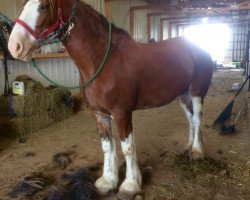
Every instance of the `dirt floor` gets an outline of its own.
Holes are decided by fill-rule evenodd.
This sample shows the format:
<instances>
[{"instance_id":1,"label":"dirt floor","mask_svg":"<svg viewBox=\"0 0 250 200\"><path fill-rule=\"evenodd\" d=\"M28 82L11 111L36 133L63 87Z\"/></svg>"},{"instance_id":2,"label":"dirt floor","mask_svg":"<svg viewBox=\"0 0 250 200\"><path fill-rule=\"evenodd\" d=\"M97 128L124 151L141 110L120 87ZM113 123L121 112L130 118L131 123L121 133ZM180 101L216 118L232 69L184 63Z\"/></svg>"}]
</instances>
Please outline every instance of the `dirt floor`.
<instances>
[{"instance_id":1,"label":"dirt floor","mask_svg":"<svg viewBox=\"0 0 250 200\"><path fill-rule=\"evenodd\" d=\"M250 132L247 128L246 114L242 112L236 126L237 132L232 135L219 135L217 130L211 128L214 120L232 98L235 92L230 91L233 83L242 82L241 72L221 70L214 73L212 84L205 102L203 110L203 120L201 128L206 155L205 161L192 163L181 154L187 141L188 125L184 114L176 102L157 109L134 112L134 130L138 157L141 170L144 176L142 195L143 199L150 200L250 200ZM52 178L51 182L57 183L61 174L69 170L92 166L96 173L100 175L101 171L103 156L101 149L99 136L96 130L96 126L88 111L77 113L71 118L46 129L29 135L26 143L21 143L16 139L10 139L2 138L0 142L0 200L11 200L8 194L19 181L35 172L49 174ZM66 169L54 167L52 159L55 154L62 152L70 152L70 161L65 165ZM121 177L124 177L123 157L120 148L119 142L116 136ZM234 117L240 109L244 107L242 95L235 104ZM26 199L42 199L42 192ZM114 193L102 199L114 199Z\"/></svg>"}]
</instances>

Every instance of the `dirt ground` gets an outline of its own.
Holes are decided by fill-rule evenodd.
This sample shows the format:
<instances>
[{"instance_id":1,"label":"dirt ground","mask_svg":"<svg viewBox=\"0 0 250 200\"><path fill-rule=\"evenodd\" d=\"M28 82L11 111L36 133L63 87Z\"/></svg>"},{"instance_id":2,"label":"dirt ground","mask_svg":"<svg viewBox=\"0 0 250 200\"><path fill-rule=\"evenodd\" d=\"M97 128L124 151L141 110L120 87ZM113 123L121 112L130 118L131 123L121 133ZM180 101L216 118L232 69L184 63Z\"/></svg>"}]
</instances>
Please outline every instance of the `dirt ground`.
<instances>
[{"instance_id":1,"label":"dirt ground","mask_svg":"<svg viewBox=\"0 0 250 200\"><path fill-rule=\"evenodd\" d=\"M138 158L141 170L145 173L142 191L143 200L242 200L250 200L250 132L247 128L247 120L246 115L243 111L236 125L237 131L234 135L219 135L217 130L211 128L213 121L232 98L235 92L230 92L233 83L242 82L241 73L227 70L221 70L214 73L211 87L207 96L203 110L203 120L201 128L206 157L206 162L216 166L207 170L208 164L203 170L203 162L196 165L191 164L188 160L180 156L187 141L188 125L183 112L176 102L160 108L135 112L133 116L136 145ZM65 171L91 166L99 166L96 174L101 174L101 168L103 157L100 144L100 139L97 133L95 124L87 110L79 113L68 119L51 127L29 135L26 143L22 144L16 139L2 138L0 142L0 200L11 200L8 194L16 183L34 172L44 172L53 174L57 179ZM71 162L65 169L53 169L52 160L55 153L72 151ZM123 162L124 160L116 134L119 163L120 169L124 172ZM243 96L241 96L235 104L234 117L243 106ZM102 199L114 199L114 193ZM29 199L42 199L37 195Z\"/></svg>"}]
</instances>

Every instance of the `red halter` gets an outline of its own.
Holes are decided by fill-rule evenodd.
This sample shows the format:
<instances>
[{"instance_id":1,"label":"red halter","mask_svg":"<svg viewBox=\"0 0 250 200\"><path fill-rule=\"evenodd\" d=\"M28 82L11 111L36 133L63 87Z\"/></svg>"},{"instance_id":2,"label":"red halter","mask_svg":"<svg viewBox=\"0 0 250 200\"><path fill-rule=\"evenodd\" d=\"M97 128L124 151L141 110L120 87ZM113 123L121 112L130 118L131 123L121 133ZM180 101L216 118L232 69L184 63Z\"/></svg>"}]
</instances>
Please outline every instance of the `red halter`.
<instances>
[{"instance_id":1,"label":"red halter","mask_svg":"<svg viewBox=\"0 0 250 200\"><path fill-rule=\"evenodd\" d=\"M49 35L49 34L53 32L63 23L64 23L63 17L62 6L62 0L58 0L58 18L56 22L50 27L44 31L40 34L39 35L33 30L22 20L18 18L17 18L12 21L13 23L17 23L23 27L36 39L42 39Z\"/></svg>"}]
</instances>

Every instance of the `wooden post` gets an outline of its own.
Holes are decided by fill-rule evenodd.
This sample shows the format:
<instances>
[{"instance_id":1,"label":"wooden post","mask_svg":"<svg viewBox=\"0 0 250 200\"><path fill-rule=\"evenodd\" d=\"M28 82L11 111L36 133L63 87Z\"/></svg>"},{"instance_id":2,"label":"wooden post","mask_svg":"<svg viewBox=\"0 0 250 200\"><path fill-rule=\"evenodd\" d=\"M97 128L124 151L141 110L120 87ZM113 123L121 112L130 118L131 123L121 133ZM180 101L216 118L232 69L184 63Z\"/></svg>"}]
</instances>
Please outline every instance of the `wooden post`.
<instances>
[{"instance_id":1,"label":"wooden post","mask_svg":"<svg viewBox=\"0 0 250 200\"><path fill-rule=\"evenodd\" d=\"M163 41L163 20L160 20L160 30L159 31L160 41Z\"/></svg>"},{"instance_id":2,"label":"wooden post","mask_svg":"<svg viewBox=\"0 0 250 200\"><path fill-rule=\"evenodd\" d=\"M110 1L108 0L103 1L105 2L105 15L108 20L111 21L112 19L110 8Z\"/></svg>"},{"instance_id":3,"label":"wooden post","mask_svg":"<svg viewBox=\"0 0 250 200\"><path fill-rule=\"evenodd\" d=\"M169 23L168 30L168 37L169 39L172 38L172 23Z\"/></svg>"},{"instance_id":4,"label":"wooden post","mask_svg":"<svg viewBox=\"0 0 250 200\"><path fill-rule=\"evenodd\" d=\"M148 14L147 19L147 29L148 39L148 43L150 41L151 37L151 18Z\"/></svg>"},{"instance_id":5,"label":"wooden post","mask_svg":"<svg viewBox=\"0 0 250 200\"><path fill-rule=\"evenodd\" d=\"M134 9L132 8L130 8L130 34L133 39L134 37Z\"/></svg>"},{"instance_id":6,"label":"wooden post","mask_svg":"<svg viewBox=\"0 0 250 200\"><path fill-rule=\"evenodd\" d=\"M250 30L248 30L247 40L246 47L246 70L245 68L246 72L245 70L246 76L247 78L250 74L249 59L249 50L250 36ZM248 91L250 91L250 78L248 81Z\"/></svg>"}]
</instances>

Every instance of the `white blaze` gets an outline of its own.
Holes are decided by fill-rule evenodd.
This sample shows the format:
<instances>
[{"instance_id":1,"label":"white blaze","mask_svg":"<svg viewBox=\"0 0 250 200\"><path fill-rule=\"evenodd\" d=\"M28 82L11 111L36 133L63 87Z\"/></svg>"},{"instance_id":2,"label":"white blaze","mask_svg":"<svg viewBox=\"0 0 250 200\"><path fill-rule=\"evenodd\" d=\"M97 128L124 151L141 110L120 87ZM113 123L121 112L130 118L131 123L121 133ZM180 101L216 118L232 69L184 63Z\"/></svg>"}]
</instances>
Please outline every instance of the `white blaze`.
<instances>
[{"instance_id":1,"label":"white blaze","mask_svg":"<svg viewBox=\"0 0 250 200\"><path fill-rule=\"evenodd\" d=\"M32 54L34 45L36 41L36 37L35 39L24 27L17 23L16 23L13 29L9 39L8 47L13 57L19 59L26 60L30 59ZM19 18L21 20L29 26L33 31L36 29L36 25L40 14L39 12L40 0L29 0L26 4Z\"/></svg>"},{"instance_id":2,"label":"white blaze","mask_svg":"<svg viewBox=\"0 0 250 200\"><path fill-rule=\"evenodd\" d=\"M24 7L24 8L19 18L19 19L23 21L33 30L35 30L38 18L40 14L39 11L40 1L36 0L29 0ZM18 24L15 24L15 25L12 32L14 36L15 35L15 33L21 34L26 36L24 37L28 37L34 41L35 41L35 39L30 33L29 34L25 28Z\"/></svg>"}]
</instances>

